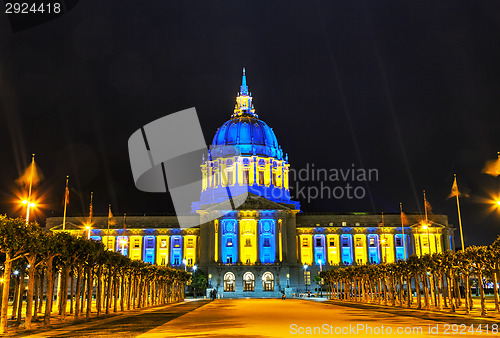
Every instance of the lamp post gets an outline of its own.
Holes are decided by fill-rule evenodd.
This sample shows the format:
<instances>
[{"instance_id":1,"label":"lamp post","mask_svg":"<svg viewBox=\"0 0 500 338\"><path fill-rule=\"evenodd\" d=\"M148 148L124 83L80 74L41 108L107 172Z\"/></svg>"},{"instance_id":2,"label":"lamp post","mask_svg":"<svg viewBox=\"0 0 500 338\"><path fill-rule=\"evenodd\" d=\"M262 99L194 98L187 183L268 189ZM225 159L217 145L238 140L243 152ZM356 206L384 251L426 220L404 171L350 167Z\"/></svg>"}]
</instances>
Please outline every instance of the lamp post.
<instances>
[{"instance_id":1,"label":"lamp post","mask_svg":"<svg viewBox=\"0 0 500 338\"><path fill-rule=\"evenodd\" d=\"M91 229L90 225L86 225L85 228L88 232L87 237L88 240L90 240L91 231L92 227Z\"/></svg>"},{"instance_id":2,"label":"lamp post","mask_svg":"<svg viewBox=\"0 0 500 338\"><path fill-rule=\"evenodd\" d=\"M307 272L308 265L306 264L305 263L303 267L304 269L304 278L306 289L306 294L308 291L308 287Z\"/></svg>"},{"instance_id":3,"label":"lamp post","mask_svg":"<svg viewBox=\"0 0 500 338\"><path fill-rule=\"evenodd\" d=\"M209 281L209 287L212 288L211 282L212 276L212 274L210 274L208 275Z\"/></svg>"},{"instance_id":4,"label":"lamp post","mask_svg":"<svg viewBox=\"0 0 500 338\"><path fill-rule=\"evenodd\" d=\"M32 202L29 200L22 200L22 204L26 205L27 209L26 218L26 225L29 221L30 211L31 208L35 208L36 207L36 203Z\"/></svg>"},{"instance_id":5,"label":"lamp post","mask_svg":"<svg viewBox=\"0 0 500 338\"><path fill-rule=\"evenodd\" d=\"M192 268L193 270L193 298L196 298L196 281L194 279L196 278L194 277L197 267L195 264Z\"/></svg>"},{"instance_id":6,"label":"lamp post","mask_svg":"<svg viewBox=\"0 0 500 338\"><path fill-rule=\"evenodd\" d=\"M187 271L187 260L185 259L183 259L183 263L185 266L185 271Z\"/></svg>"},{"instance_id":7,"label":"lamp post","mask_svg":"<svg viewBox=\"0 0 500 338\"><path fill-rule=\"evenodd\" d=\"M288 272L286 276L287 278L287 288L289 288L289 283L290 275Z\"/></svg>"}]
</instances>

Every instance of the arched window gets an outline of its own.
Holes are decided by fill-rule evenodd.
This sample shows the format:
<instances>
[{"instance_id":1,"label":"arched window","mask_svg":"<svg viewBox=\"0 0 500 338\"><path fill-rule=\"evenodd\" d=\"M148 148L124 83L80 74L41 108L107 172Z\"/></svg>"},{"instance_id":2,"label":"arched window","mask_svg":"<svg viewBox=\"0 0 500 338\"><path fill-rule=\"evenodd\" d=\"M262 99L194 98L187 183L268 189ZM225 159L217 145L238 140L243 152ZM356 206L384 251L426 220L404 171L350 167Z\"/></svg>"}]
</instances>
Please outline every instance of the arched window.
<instances>
[{"instance_id":1,"label":"arched window","mask_svg":"<svg viewBox=\"0 0 500 338\"><path fill-rule=\"evenodd\" d=\"M246 272L243 276L243 279L244 291L254 291L255 287L255 279L254 274L250 272Z\"/></svg>"},{"instance_id":2,"label":"arched window","mask_svg":"<svg viewBox=\"0 0 500 338\"><path fill-rule=\"evenodd\" d=\"M224 291L227 292L234 292L235 290L235 275L231 272L226 272L224 276Z\"/></svg>"},{"instance_id":3,"label":"arched window","mask_svg":"<svg viewBox=\"0 0 500 338\"><path fill-rule=\"evenodd\" d=\"M265 272L262 277L263 285L263 291L274 291L274 275L270 272Z\"/></svg>"}]
</instances>

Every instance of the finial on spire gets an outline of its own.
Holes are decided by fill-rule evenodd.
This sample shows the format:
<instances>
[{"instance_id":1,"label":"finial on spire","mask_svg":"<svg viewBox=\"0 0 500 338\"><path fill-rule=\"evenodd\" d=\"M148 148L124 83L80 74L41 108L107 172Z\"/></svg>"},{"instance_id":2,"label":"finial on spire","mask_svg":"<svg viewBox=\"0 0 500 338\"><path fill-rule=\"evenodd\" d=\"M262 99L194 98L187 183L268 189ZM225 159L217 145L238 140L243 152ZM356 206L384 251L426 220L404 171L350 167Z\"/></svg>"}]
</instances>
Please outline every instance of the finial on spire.
<instances>
[{"instance_id":1,"label":"finial on spire","mask_svg":"<svg viewBox=\"0 0 500 338\"><path fill-rule=\"evenodd\" d=\"M246 83L246 72L244 67L243 69L242 84L240 88L240 94L244 96L247 96L248 94L248 87Z\"/></svg>"}]
</instances>

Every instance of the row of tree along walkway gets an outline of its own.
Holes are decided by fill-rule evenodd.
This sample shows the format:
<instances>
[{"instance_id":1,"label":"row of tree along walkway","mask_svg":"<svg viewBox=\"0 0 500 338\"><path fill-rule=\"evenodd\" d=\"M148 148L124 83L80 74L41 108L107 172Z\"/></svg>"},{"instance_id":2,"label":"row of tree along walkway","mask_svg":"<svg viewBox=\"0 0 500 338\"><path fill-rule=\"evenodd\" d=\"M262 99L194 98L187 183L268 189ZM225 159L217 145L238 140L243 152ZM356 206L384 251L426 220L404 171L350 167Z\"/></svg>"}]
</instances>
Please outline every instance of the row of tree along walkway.
<instances>
[{"instance_id":1,"label":"row of tree along walkway","mask_svg":"<svg viewBox=\"0 0 500 338\"><path fill-rule=\"evenodd\" d=\"M328 297L332 299L363 302L367 302L396 306L412 307L412 303L418 308L442 310L443 306L453 313L464 303L465 313L469 314L474 307L471 289L472 285L471 278L476 277L479 289L481 316L485 316L487 312L485 297L485 282L487 278L493 281L495 312L500 314L498 283L499 279L500 253L500 236L490 246L475 246L467 247L464 251L437 253L420 257L414 255L409 257L406 261L400 260L394 263L340 267L330 270L321 272L320 275L328 289Z\"/></svg>"},{"instance_id":2,"label":"row of tree along walkway","mask_svg":"<svg viewBox=\"0 0 500 338\"><path fill-rule=\"evenodd\" d=\"M68 311L75 319L97 315L107 314L111 312L124 311L148 306L164 304L183 300L185 284L191 276L186 272L163 266L158 266L136 260L132 260L118 253L105 250L102 243L71 235L65 232L51 233L44 232L35 222L26 224L25 220L19 218L15 219L0 215L0 248L3 273L0 285L1 300L0 333L7 332L8 312L12 313L15 325L19 326L24 318L24 329L31 329L33 320L43 320L43 325L49 325L52 312L57 311L64 322ZM9 300L13 297L12 309L9 311ZM26 274L29 282L26 288L24 282ZM26 299L24 312L22 307L24 295ZM57 275L60 279L60 285L56 288ZM56 295L57 302L53 302Z\"/></svg>"}]
</instances>

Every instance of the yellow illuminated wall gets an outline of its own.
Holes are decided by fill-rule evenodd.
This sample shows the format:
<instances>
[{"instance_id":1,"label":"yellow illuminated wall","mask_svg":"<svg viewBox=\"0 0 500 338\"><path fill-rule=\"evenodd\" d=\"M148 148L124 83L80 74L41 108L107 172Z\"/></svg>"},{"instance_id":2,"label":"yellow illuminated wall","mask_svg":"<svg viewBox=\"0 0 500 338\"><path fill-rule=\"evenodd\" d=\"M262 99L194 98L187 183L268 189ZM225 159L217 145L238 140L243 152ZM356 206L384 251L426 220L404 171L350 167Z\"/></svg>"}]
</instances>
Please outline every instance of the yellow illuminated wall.
<instances>
[{"instance_id":1,"label":"yellow illuminated wall","mask_svg":"<svg viewBox=\"0 0 500 338\"><path fill-rule=\"evenodd\" d=\"M111 251L115 251L115 237L113 236L103 236L102 238L102 242L107 249Z\"/></svg>"},{"instance_id":2,"label":"yellow illuminated wall","mask_svg":"<svg viewBox=\"0 0 500 338\"><path fill-rule=\"evenodd\" d=\"M312 235L306 235L308 234L304 235L299 235L300 241L300 243L301 263L311 265L313 261L312 246Z\"/></svg>"},{"instance_id":3,"label":"yellow illuminated wall","mask_svg":"<svg viewBox=\"0 0 500 338\"><path fill-rule=\"evenodd\" d=\"M141 260L142 258L142 236L130 236L130 255L129 257L133 260Z\"/></svg>"},{"instance_id":4,"label":"yellow illuminated wall","mask_svg":"<svg viewBox=\"0 0 500 338\"><path fill-rule=\"evenodd\" d=\"M366 236L365 234L364 234L357 234L353 236L354 238L354 246L355 262L358 264L366 264L367 260Z\"/></svg>"},{"instance_id":5,"label":"yellow illuminated wall","mask_svg":"<svg viewBox=\"0 0 500 338\"><path fill-rule=\"evenodd\" d=\"M242 219L240 222L240 252L241 262L244 264L252 264L256 263L257 259L256 226L257 223L255 219Z\"/></svg>"},{"instance_id":6,"label":"yellow illuminated wall","mask_svg":"<svg viewBox=\"0 0 500 338\"><path fill-rule=\"evenodd\" d=\"M380 234L381 248L381 261L387 263L391 263L395 261L394 254L394 238L392 234L382 234L381 236Z\"/></svg>"},{"instance_id":7,"label":"yellow illuminated wall","mask_svg":"<svg viewBox=\"0 0 500 338\"><path fill-rule=\"evenodd\" d=\"M214 253L214 261L217 262L218 262L219 254L218 246L219 236L219 221L217 220L214 221L215 232L215 236Z\"/></svg>"},{"instance_id":8,"label":"yellow illuminated wall","mask_svg":"<svg viewBox=\"0 0 500 338\"><path fill-rule=\"evenodd\" d=\"M169 259L169 236L157 236L157 256L156 261L158 265L162 265L163 266L168 265Z\"/></svg>"},{"instance_id":9,"label":"yellow illuminated wall","mask_svg":"<svg viewBox=\"0 0 500 338\"><path fill-rule=\"evenodd\" d=\"M184 244L184 258L187 262L187 266L192 266L197 263L196 262L196 235L185 235L183 240Z\"/></svg>"},{"instance_id":10,"label":"yellow illuminated wall","mask_svg":"<svg viewBox=\"0 0 500 338\"><path fill-rule=\"evenodd\" d=\"M415 244L416 252L417 256L421 257L422 255L431 254L438 252L442 252L442 245L439 234L428 233L422 232L424 233L416 234L414 235L415 239Z\"/></svg>"},{"instance_id":11,"label":"yellow illuminated wall","mask_svg":"<svg viewBox=\"0 0 500 338\"><path fill-rule=\"evenodd\" d=\"M327 254L328 260L330 265L336 265L340 264L340 260L339 239L339 235L338 235L331 234L327 235Z\"/></svg>"},{"instance_id":12,"label":"yellow illuminated wall","mask_svg":"<svg viewBox=\"0 0 500 338\"><path fill-rule=\"evenodd\" d=\"M281 262L283 261L282 238L282 221L280 218L278 221L279 243L279 248L278 246L279 252L279 261Z\"/></svg>"}]
</instances>

